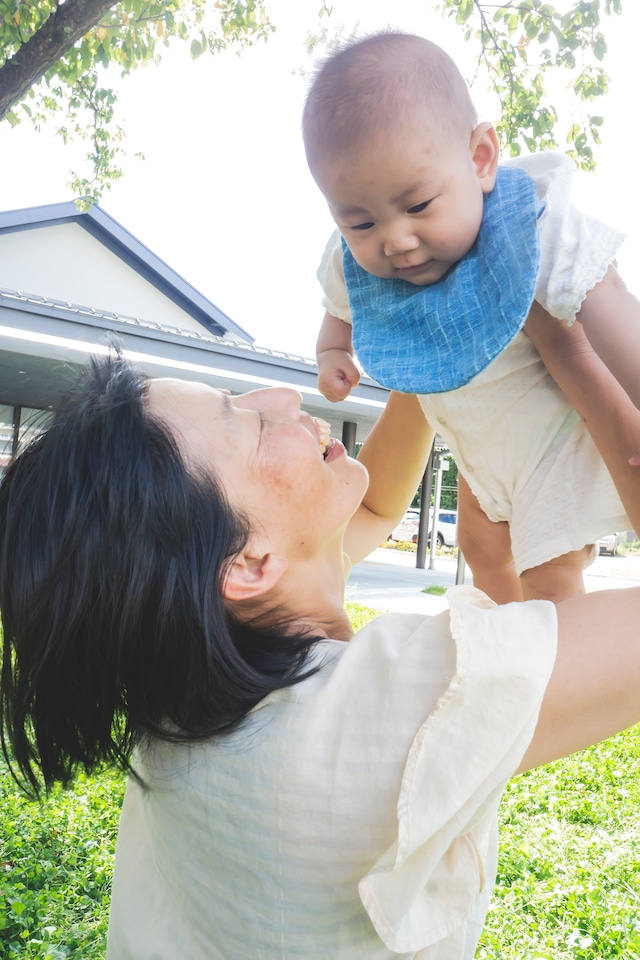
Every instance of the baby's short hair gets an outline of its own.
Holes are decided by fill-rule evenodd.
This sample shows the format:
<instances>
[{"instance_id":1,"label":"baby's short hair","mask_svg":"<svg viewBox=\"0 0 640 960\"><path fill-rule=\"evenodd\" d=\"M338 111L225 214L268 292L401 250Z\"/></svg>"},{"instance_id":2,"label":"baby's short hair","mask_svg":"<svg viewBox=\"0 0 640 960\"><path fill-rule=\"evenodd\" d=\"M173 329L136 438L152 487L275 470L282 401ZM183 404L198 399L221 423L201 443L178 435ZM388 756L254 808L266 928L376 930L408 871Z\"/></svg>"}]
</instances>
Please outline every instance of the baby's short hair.
<instances>
[{"instance_id":1,"label":"baby's short hair","mask_svg":"<svg viewBox=\"0 0 640 960\"><path fill-rule=\"evenodd\" d=\"M440 132L458 137L470 137L477 123L477 116L467 85L452 58L439 46L420 36L385 31L348 44L332 54L320 65L309 90L304 108L302 126L307 157L311 159L319 152L346 150L382 133L388 126L421 109L432 115Z\"/></svg>"}]
</instances>

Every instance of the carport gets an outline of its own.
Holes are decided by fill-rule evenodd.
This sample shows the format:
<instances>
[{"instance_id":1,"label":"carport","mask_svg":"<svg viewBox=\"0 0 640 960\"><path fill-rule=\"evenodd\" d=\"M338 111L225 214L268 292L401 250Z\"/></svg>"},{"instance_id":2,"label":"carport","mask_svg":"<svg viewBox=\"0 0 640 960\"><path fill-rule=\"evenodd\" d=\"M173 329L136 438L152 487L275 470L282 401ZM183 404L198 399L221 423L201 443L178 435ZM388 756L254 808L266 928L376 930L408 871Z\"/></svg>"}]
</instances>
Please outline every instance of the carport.
<instances>
[{"instance_id":1,"label":"carport","mask_svg":"<svg viewBox=\"0 0 640 960\"><path fill-rule=\"evenodd\" d=\"M388 391L366 378L348 400L336 407L324 399L317 390L315 361L254 345L253 337L97 205L82 213L72 202L0 213L0 415L5 460L17 451L21 439L42 419L41 411L54 408L75 374L91 353L106 349L107 337L117 336L131 357L139 362L151 376L171 376L204 381L236 393L264 386L289 384L301 392L306 410L329 421L334 435L342 438L350 451L366 437L384 405Z\"/></svg>"}]
</instances>

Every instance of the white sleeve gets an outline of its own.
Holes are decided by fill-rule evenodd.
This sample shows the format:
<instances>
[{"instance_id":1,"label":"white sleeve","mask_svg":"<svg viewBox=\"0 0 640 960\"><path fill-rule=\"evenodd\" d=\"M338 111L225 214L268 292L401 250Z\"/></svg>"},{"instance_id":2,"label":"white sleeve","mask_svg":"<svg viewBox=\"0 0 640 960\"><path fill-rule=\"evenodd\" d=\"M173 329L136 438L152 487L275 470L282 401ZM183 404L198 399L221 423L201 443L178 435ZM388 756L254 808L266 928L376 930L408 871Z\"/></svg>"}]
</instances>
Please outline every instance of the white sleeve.
<instances>
[{"instance_id":1,"label":"white sleeve","mask_svg":"<svg viewBox=\"0 0 640 960\"><path fill-rule=\"evenodd\" d=\"M351 324L351 315L342 264L342 248L340 231L336 230L331 236L325 248L317 274L325 295L322 301L324 307L332 315L346 322Z\"/></svg>"},{"instance_id":2,"label":"white sleeve","mask_svg":"<svg viewBox=\"0 0 640 960\"><path fill-rule=\"evenodd\" d=\"M536 299L554 317L573 323L587 293L601 280L612 263L624 238L623 233L586 214L570 202L570 195L576 168L570 158L563 154L544 152L508 161L513 165L522 168L534 179L542 207L542 212L539 220L541 259Z\"/></svg>"},{"instance_id":3,"label":"white sleeve","mask_svg":"<svg viewBox=\"0 0 640 960\"><path fill-rule=\"evenodd\" d=\"M436 956L473 956L472 944L478 938L494 883L497 852L497 810L505 784L517 768L533 736L542 699L555 660L557 623L554 605L540 601L497 606L476 589L463 587L448 592L451 634L457 647L455 674L443 695L416 733L406 761L397 807L398 837L359 882L360 898L380 938L390 950L405 954L438 944L442 952ZM426 648L436 624L435 619L419 639Z\"/></svg>"}]
</instances>

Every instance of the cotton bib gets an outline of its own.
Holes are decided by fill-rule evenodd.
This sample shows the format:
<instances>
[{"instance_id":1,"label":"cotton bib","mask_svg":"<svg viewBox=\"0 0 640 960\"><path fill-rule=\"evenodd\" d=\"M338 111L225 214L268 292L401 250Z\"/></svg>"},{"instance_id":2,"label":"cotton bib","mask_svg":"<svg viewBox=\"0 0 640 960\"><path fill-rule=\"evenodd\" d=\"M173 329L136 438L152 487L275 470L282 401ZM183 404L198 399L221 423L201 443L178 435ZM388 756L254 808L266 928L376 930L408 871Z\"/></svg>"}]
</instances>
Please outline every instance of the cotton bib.
<instances>
[{"instance_id":1,"label":"cotton bib","mask_svg":"<svg viewBox=\"0 0 640 960\"><path fill-rule=\"evenodd\" d=\"M342 239L344 272L353 322L353 344L356 355L368 375L387 388L407 393L428 394L453 390L469 382L506 348L523 326L534 298L540 261L540 250L537 224L540 203L532 177L516 167L499 167L494 190L485 195L481 228L473 247L438 283L419 287L401 279L381 279L360 268Z\"/></svg>"}]
</instances>

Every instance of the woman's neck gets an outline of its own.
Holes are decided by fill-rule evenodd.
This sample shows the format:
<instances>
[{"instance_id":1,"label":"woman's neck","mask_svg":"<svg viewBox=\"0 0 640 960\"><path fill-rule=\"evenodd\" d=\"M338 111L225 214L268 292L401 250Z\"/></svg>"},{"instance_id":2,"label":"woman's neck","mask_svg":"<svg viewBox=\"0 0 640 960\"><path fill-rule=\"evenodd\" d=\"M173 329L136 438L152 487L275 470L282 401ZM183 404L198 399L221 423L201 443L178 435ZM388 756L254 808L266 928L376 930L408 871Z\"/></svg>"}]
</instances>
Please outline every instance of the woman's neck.
<instances>
[{"instance_id":1,"label":"woman's neck","mask_svg":"<svg viewBox=\"0 0 640 960\"><path fill-rule=\"evenodd\" d=\"M346 641L354 634L344 606L345 571L341 545L340 550L306 559L299 559L289 567L271 596L265 598L264 616L280 622L284 620L293 627L308 630L315 636L325 636L330 639Z\"/></svg>"}]
</instances>

